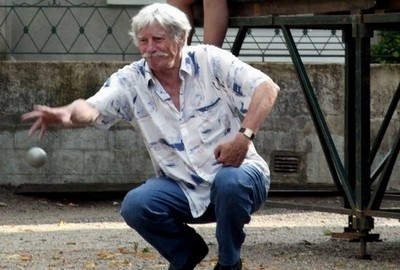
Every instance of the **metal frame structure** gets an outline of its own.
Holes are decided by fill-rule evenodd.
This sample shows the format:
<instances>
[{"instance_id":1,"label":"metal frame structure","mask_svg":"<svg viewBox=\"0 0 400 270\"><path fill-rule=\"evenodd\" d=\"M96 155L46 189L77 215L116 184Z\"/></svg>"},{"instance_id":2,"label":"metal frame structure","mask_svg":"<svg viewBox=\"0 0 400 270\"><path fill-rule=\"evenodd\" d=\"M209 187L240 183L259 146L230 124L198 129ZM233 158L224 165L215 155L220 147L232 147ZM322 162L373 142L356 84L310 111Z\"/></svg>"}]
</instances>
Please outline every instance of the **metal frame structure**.
<instances>
[{"instance_id":1,"label":"metal frame structure","mask_svg":"<svg viewBox=\"0 0 400 270\"><path fill-rule=\"evenodd\" d=\"M268 201L276 206L302 208L312 210L338 213L349 215L348 226L342 234L354 234L360 242L360 252L357 256L364 259L371 258L366 249L366 243L378 239L370 232L374 227L374 216L400 218L400 210L386 210L381 208L382 201L385 195L389 180L400 149L400 132L398 134L394 144L376 170L372 171L372 165L400 97L400 85L396 90L375 140L371 141L370 118L370 51L371 39L374 30L387 30L400 29L400 13L394 12L393 8L399 8L397 1L371 1L367 0L318 2L313 0L297 1L286 0L274 7L275 0L265 1L244 1L230 2L232 11L229 26L240 28L231 51L238 56L246 33L249 28L279 28L283 31L287 47L289 51L303 91L318 136L333 180L343 201L343 208L331 208L316 206L281 203L277 201ZM290 30L299 28L318 29L342 29L345 46L345 117L345 155L343 163L340 158L303 63L297 49ZM303 15L285 14L288 10L309 11L313 9L314 15L307 14ZM305 5L298 9L288 9L289 4L301 5L303 1ZM247 8L241 13L239 5L243 6L247 2ZM374 12L378 9L384 12ZM201 19L195 22L201 24ZM280 15L279 11L285 13ZM339 10L329 10L334 8Z\"/></svg>"}]
</instances>

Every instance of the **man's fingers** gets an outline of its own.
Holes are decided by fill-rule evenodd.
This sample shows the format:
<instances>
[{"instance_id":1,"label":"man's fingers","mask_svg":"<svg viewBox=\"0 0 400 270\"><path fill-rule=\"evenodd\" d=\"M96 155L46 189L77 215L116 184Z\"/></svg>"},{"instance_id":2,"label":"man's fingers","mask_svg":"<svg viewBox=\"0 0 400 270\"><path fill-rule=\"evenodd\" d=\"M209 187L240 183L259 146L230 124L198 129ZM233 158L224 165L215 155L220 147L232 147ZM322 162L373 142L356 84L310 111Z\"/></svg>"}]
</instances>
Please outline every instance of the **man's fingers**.
<instances>
[{"instance_id":1,"label":"man's fingers","mask_svg":"<svg viewBox=\"0 0 400 270\"><path fill-rule=\"evenodd\" d=\"M33 111L31 112L30 112L23 114L21 118L23 119L21 120L27 120L40 117L43 116L43 113L39 111Z\"/></svg>"},{"instance_id":2,"label":"man's fingers","mask_svg":"<svg viewBox=\"0 0 400 270\"><path fill-rule=\"evenodd\" d=\"M39 140L41 140L43 137L47 129L47 125L44 123L42 123L40 132L39 136Z\"/></svg>"},{"instance_id":3,"label":"man's fingers","mask_svg":"<svg viewBox=\"0 0 400 270\"><path fill-rule=\"evenodd\" d=\"M39 119L37 120L36 120L34 124L31 127L28 132L28 133L31 137L40 126L41 120Z\"/></svg>"},{"instance_id":4,"label":"man's fingers","mask_svg":"<svg viewBox=\"0 0 400 270\"><path fill-rule=\"evenodd\" d=\"M41 118L38 118L30 128L28 132L29 135L31 136L40 126L42 122Z\"/></svg>"},{"instance_id":5,"label":"man's fingers","mask_svg":"<svg viewBox=\"0 0 400 270\"><path fill-rule=\"evenodd\" d=\"M47 106L39 105L34 105L33 107L33 111L26 113L23 114L21 118L23 119L21 120L28 120L30 119L42 117L46 115L46 114L51 112L51 108Z\"/></svg>"},{"instance_id":6,"label":"man's fingers","mask_svg":"<svg viewBox=\"0 0 400 270\"><path fill-rule=\"evenodd\" d=\"M35 132L36 130L40 129L39 134L39 139L42 139L44 135L47 130L47 125L51 122L56 122L57 120L53 114L52 109L51 107L40 105L34 105L33 110L33 111L26 113L24 113L21 117L22 120L29 120L33 119L35 121L34 122L28 131L29 136L32 136Z\"/></svg>"},{"instance_id":7,"label":"man's fingers","mask_svg":"<svg viewBox=\"0 0 400 270\"><path fill-rule=\"evenodd\" d=\"M34 105L33 107L34 111L48 111L46 112L50 111L51 107L43 105Z\"/></svg>"},{"instance_id":8,"label":"man's fingers","mask_svg":"<svg viewBox=\"0 0 400 270\"><path fill-rule=\"evenodd\" d=\"M239 167L243 162L246 156L248 148L248 147L247 137L244 141L232 141L221 144L216 147L214 151L215 159L216 159L218 163L222 164L224 166L230 166Z\"/></svg>"},{"instance_id":9,"label":"man's fingers","mask_svg":"<svg viewBox=\"0 0 400 270\"><path fill-rule=\"evenodd\" d=\"M221 150L221 146L220 145L216 147L214 151L214 155L216 160L218 160L219 156L220 158Z\"/></svg>"}]
</instances>

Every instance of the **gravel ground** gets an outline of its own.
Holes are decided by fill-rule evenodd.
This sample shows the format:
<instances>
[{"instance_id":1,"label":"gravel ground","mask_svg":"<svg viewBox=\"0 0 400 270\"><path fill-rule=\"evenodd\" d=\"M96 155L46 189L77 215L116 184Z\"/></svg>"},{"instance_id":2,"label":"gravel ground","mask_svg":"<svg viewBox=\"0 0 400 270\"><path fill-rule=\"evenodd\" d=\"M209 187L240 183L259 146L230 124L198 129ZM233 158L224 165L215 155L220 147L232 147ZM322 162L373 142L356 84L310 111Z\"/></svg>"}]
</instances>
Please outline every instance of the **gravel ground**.
<instances>
[{"instance_id":1,"label":"gravel ground","mask_svg":"<svg viewBox=\"0 0 400 270\"><path fill-rule=\"evenodd\" d=\"M122 197L92 198L34 196L15 195L10 189L0 188L0 269L150 269L168 269L168 264L159 254L124 223L119 215L119 209ZM371 256L372 260L363 260L355 258L360 249L360 244L346 239L336 240L330 236L330 232L342 232L347 223L347 216L329 213L269 207L268 203L264 208L254 215L251 223L246 226L247 237L242 252L245 269L258 270L273 269L400 269L400 224L398 219L375 218L375 228L371 233L379 233L382 242L367 243L367 251ZM210 248L210 253L196 269L212 269L216 261L216 241L214 237L215 224L193 226L204 237ZM339 205L339 200L334 198L295 198L291 201L321 205Z\"/></svg>"}]
</instances>

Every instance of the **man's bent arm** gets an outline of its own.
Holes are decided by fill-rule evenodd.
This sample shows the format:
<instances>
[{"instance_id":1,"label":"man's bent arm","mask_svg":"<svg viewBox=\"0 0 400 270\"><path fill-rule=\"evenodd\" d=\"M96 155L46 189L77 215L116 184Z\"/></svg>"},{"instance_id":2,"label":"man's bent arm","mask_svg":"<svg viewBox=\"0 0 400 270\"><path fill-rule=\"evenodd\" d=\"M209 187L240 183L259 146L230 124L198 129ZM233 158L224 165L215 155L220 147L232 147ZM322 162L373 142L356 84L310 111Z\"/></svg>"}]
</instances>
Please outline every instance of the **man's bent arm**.
<instances>
[{"instance_id":1,"label":"man's bent arm","mask_svg":"<svg viewBox=\"0 0 400 270\"><path fill-rule=\"evenodd\" d=\"M271 111L276 100L278 94L279 88L272 80L270 80L260 84L255 90L250 103L248 111L245 117L242 122L242 127L251 129L256 134L260 127Z\"/></svg>"}]
</instances>

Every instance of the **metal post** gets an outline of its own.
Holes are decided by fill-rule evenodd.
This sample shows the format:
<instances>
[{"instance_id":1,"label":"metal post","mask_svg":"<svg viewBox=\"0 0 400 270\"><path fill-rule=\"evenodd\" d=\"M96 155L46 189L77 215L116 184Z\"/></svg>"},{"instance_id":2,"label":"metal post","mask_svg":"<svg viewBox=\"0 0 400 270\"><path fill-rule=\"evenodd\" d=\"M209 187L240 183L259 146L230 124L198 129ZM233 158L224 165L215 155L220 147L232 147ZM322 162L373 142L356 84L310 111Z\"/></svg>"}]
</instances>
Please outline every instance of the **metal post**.
<instances>
[{"instance_id":1,"label":"metal post","mask_svg":"<svg viewBox=\"0 0 400 270\"><path fill-rule=\"evenodd\" d=\"M366 253L367 234L373 228L373 220L370 220L365 214L370 198L370 168L371 164L370 159L370 36L367 27L362 21L362 14L352 16L354 19L352 26L352 36L354 40L355 58L355 69L354 76L355 80L354 97L354 104L355 108L354 112L355 128L355 169L354 173L355 179L355 190L356 220L355 224L360 237L360 258L367 259L371 257Z\"/></svg>"}]
</instances>

